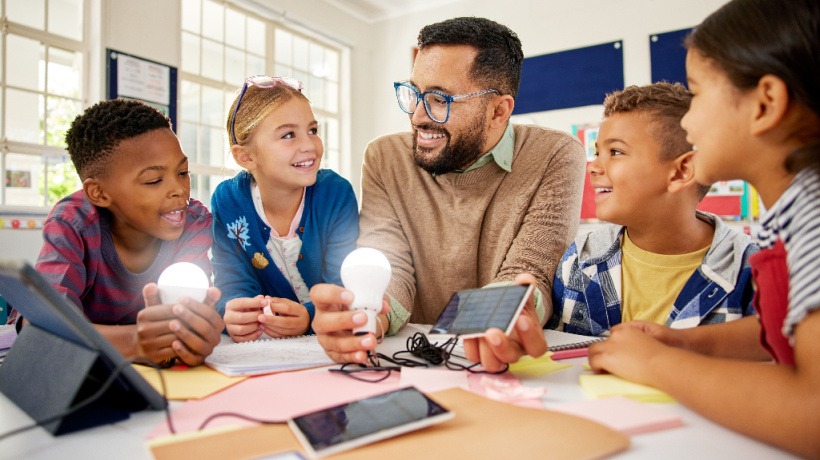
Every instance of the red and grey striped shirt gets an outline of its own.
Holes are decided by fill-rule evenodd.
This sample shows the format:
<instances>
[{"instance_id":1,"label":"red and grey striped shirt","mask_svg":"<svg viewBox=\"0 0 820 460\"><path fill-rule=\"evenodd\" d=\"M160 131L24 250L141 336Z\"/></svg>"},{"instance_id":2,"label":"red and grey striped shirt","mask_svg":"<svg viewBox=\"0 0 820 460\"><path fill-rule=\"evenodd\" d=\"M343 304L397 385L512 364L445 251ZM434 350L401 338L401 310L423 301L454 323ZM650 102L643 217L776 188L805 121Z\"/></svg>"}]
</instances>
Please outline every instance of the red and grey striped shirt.
<instances>
[{"instance_id":1,"label":"red and grey striped shirt","mask_svg":"<svg viewBox=\"0 0 820 460\"><path fill-rule=\"evenodd\" d=\"M149 268L141 273L131 273L122 263L115 249L109 226L111 215L106 209L94 207L81 189L56 204L45 221L43 229L43 246L35 268L60 292L82 309L88 319L94 324L121 325L135 323L137 314L144 306L142 290L146 284L157 281L162 271L172 263L181 262L191 262L200 266L210 278L212 271L208 253L212 243L212 215L200 201L190 199L183 234L178 240L163 241L157 256Z\"/></svg>"}]
</instances>

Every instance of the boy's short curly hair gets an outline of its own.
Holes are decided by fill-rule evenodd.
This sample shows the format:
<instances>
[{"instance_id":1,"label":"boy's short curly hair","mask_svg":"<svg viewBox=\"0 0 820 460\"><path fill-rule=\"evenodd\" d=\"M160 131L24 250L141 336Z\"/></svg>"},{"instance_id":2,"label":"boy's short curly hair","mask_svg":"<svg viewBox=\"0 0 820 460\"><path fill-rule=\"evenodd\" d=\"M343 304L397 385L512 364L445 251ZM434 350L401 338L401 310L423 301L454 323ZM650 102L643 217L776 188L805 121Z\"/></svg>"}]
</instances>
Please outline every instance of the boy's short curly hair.
<instances>
[{"instance_id":1,"label":"boy's short curly hair","mask_svg":"<svg viewBox=\"0 0 820 460\"><path fill-rule=\"evenodd\" d=\"M657 82L652 84L641 86L629 86L622 90L608 94L604 101L604 118L620 113L638 112L644 115L650 133L659 147L659 156L661 161L671 161L683 154L692 150L693 146L686 139L686 132L681 126L680 121L689 109L692 98L692 94L680 83ZM700 190L702 197L709 191L710 186L701 185Z\"/></svg>"},{"instance_id":2,"label":"boy's short curly hair","mask_svg":"<svg viewBox=\"0 0 820 460\"><path fill-rule=\"evenodd\" d=\"M120 99L100 101L86 110L75 118L66 134L66 144L72 161L82 181L94 177L104 177L107 172L108 161L118 144L123 141L156 129L171 128L171 122L165 115L156 109L140 101Z\"/></svg>"}]
</instances>

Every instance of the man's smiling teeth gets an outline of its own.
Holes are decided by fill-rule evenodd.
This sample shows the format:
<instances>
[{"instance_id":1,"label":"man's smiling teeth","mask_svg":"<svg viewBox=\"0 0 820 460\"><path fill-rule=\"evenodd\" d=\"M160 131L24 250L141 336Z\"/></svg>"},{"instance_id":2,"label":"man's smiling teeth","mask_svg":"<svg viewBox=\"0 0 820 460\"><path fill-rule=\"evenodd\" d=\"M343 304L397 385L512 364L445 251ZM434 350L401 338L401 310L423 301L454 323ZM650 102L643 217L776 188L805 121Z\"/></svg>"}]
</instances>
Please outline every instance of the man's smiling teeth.
<instances>
[{"instance_id":1,"label":"man's smiling teeth","mask_svg":"<svg viewBox=\"0 0 820 460\"><path fill-rule=\"evenodd\" d=\"M419 130L419 134L422 139L431 139L444 138L446 134L442 133L427 133Z\"/></svg>"},{"instance_id":2,"label":"man's smiling teeth","mask_svg":"<svg viewBox=\"0 0 820 460\"><path fill-rule=\"evenodd\" d=\"M292 166L299 167L309 167L313 165L315 161L316 160L307 160L305 161L304 161L292 164Z\"/></svg>"},{"instance_id":3,"label":"man's smiling teeth","mask_svg":"<svg viewBox=\"0 0 820 460\"><path fill-rule=\"evenodd\" d=\"M596 193L611 192L612 190L612 188L597 187L594 189Z\"/></svg>"}]
</instances>

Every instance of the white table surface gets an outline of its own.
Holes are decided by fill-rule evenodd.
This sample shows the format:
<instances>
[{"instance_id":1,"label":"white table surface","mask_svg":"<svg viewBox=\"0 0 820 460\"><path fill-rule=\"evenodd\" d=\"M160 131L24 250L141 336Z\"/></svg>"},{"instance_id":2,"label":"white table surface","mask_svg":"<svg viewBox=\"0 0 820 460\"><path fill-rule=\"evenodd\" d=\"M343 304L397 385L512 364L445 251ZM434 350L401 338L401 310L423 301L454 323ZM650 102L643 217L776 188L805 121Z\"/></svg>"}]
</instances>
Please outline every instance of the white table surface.
<instances>
[{"instance_id":1,"label":"white table surface","mask_svg":"<svg viewBox=\"0 0 820 460\"><path fill-rule=\"evenodd\" d=\"M142 411L131 415L129 419L122 422L55 437L40 427L0 441L0 459L139 459L152 458L144 442L145 436L165 418L162 411ZM788 453L723 428L678 404L656 404L660 408L674 412L682 419L685 426L632 436L630 449L612 458L619 459L774 459L795 458ZM573 368L537 377L523 378L522 382L529 386L546 386L547 390L542 399L547 409L563 403L588 399L579 386L579 378L586 357L562 361L572 364ZM0 434L32 423L31 419L4 395L0 395ZM378 350L387 353L403 348L407 337L416 331L406 327L399 336L387 339ZM533 458L547 458L548 452L534 453ZM172 403L172 407L178 407L181 403Z\"/></svg>"}]
</instances>

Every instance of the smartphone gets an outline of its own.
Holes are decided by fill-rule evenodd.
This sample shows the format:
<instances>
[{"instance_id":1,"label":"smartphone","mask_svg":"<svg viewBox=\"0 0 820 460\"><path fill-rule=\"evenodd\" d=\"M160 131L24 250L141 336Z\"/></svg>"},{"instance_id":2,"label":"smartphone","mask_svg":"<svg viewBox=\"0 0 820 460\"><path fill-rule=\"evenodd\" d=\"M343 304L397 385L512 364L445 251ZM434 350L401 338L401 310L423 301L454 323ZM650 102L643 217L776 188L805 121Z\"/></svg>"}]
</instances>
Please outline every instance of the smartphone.
<instances>
[{"instance_id":1,"label":"smartphone","mask_svg":"<svg viewBox=\"0 0 820 460\"><path fill-rule=\"evenodd\" d=\"M430 331L430 334L438 334L453 335L463 338L482 337L489 328L497 327L509 335L514 327L515 322L523 309L534 289L534 285L508 285L484 288L461 290L453 295Z\"/></svg>"},{"instance_id":2,"label":"smartphone","mask_svg":"<svg viewBox=\"0 0 820 460\"><path fill-rule=\"evenodd\" d=\"M449 420L454 414L431 399L414 387L407 387L352 402L305 414L289 420L289 425L311 458L318 458L358 447Z\"/></svg>"}]
</instances>

